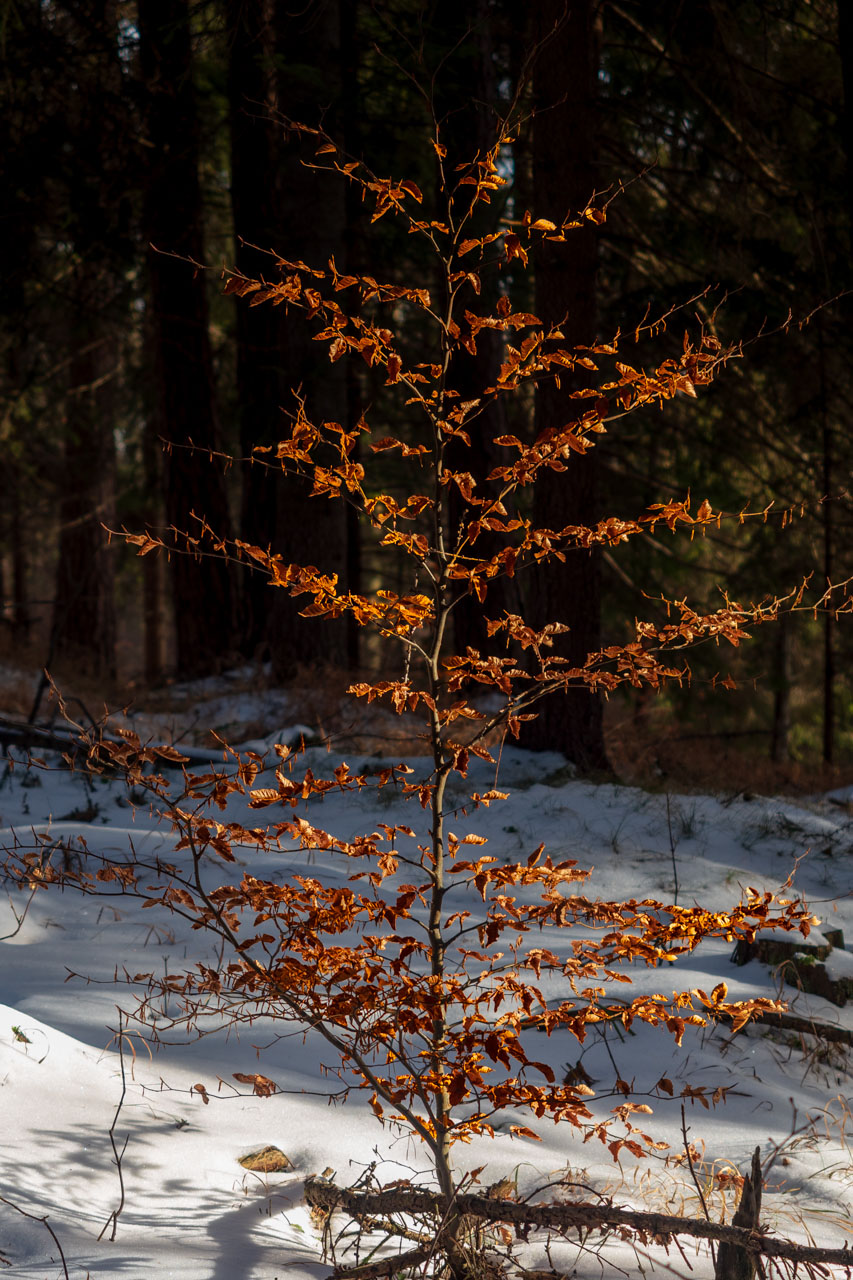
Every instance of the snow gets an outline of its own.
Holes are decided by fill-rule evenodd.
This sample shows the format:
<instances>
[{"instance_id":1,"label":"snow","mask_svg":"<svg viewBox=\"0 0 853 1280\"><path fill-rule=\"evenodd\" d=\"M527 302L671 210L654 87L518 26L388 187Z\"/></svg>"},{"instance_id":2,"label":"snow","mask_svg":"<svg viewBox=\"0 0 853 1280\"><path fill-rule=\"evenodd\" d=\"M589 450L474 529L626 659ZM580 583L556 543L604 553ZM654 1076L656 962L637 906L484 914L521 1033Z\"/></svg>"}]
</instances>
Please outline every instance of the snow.
<instances>
[{"instance_id":1,"label":"snow","mask_svg":"<svg viewBox=\"0 0 853 1280\"><path fill-rule=\"evenodd\" d=\"M338 1083L320 1072L330 1053L313 1034L278 1033L269 1023L194 1040L171 1030L155 1051L127 1019L133 992L114 980L117 971L171 973L213 954L212 944L177 917L121 899L96 899L53 890L35 895L19 925L27 896L14 890L0 898L0 1114L6 1139L0 1151L0 1253L17 1275L49 1280L64 1274L55 1242L38 1218L47 1213L72 1277L173 1277L177 1280L313 1280L329 1274L318 1231L302 1199L304 1179L331 1167L338 1183L349 1185L374 1161L380 1181L410 1176L428 1185L428 1164L420 1144L378 1125L361 1093L341 1105L328 1097ZM620 1101L610 1094L616 1070L655 1111L642 1127L670 1145L670 1157L614 1164L605 1147L581 1143L572 1127L510 1116L535 1128L543 1141L512 1140L506 1131L457 1149L459 1170L486 1164L483 1184L512 1176L523 1193L565 1174L620 1205L702 1216L699 1196L684 1159L680 1090L685 1083L730 1091L717 1107L686 1106L690 1142L702 1153L694 1168L713 1218L732 1214L738 1192L727 1174L746 1170L756 1144L768 1171L762 1220L776 1233L834 1248L853 1238L852 1076L844 1049L757 1026L738 1032L688 1030L680 1049L665 1032L638 1025L578 1044L566 1031L537 1038L536 1053L560 1074L580 1061L599 1096L592 1109L603 1116ZM794 872L785 896L804 896L824 925L853 940L853 824L850 788L807 799L661 794L576 780L559 754L503 749L498 783L511 797L458 821L489 838L488 852L507 861L523 857L543 840L554 859L569 857L595 871L584 892L603 899L646 898L725 909L748 886L778 892ZM0 772L0 845L31 844L36 834L93 851L171 852L174 837L116 778L88 780L46 756L47 767ZM245 733L246 746L269 757L273 742L317 741L283 694L236 690L222 679L173 690L169 712L135 716L131 724L147 737L189 741L195 758L222 758L202 744L200 722ZM551 1263L533 1246L525 1261L589 1277L626 1272L707 1278L714 1273L706 1248L684 1240L685 1256L612 1238L555 1247ZM729 944L711 941L667 970L637 968L619 996L728 984L730 1000L778 994L780 977L758 961L735 968ZM424 827L420 808L388 789L325 797L311 809L312 821L344 838L392 821ZM793 1012L853 1029L853 1011L785 986ZM248 870L267 877L305 866L306 853L238 851ZM309 745L303 763L326 775L344 758L354 772L386 766L397 758L334 754ZM293 1167L275 1175L246 1172L237 1160L270 1143L281 1148ZM495 785L495 768L476 760L466 783L453 781L457 801ZM259 1070L281 1089L271 1099L248 1096L232 1074ZM119 1215L120 1186L109 1135L122 1095L122 1068L127 1091L114 1124L126 1194ZM826 963L831 976L853 975L853 955L835 950ZM316 855L314 870L326 878L348 874L328 855ZM675 1099L644 1097L664 1075L675 1084ZM247 820L246 799L231 797L227 820ZM541 945L566 950L566 932L552 928ZM554 976L544 986L555 1001L565 994Z\"/></svg>"}]
</instances>

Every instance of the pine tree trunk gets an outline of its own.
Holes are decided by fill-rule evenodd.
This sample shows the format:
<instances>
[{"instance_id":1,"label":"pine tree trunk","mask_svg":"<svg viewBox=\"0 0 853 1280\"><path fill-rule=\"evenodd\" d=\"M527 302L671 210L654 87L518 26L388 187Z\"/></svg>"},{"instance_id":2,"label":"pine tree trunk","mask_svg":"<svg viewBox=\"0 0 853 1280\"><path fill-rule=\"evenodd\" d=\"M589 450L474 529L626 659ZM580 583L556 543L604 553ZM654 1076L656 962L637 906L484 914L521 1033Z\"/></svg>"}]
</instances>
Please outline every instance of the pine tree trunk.
<instances>
[{"instance_id":1,"label":"pine tree trunk","mask_svg":"<svg viewBox=\"0 0 853 1280\"><path fill-rule=\"evenodd\" d=\"M846 159L846 178L847 208L850 239L853 244L853 10L847 0L838 0L838 18L839 54L842 76L844 103L840 118L841 137Z\"/></svg>"},{"instance_id":2,"label":"pine tree trunk","mask_svg":"<svg viewBox=\"0 0 853 1280\"><path fill-rule=\"evenodd\" d=\"M249 277L279 278L267 249L323 269L332 255L343 268L345 184L338 175L326 176L305 168L301 160L313 158L314 147L285 126L283 118L330 127L340 109L341 22L338 2L310 6L292 16L271 0L227 0L232 179L231 188L238 269ZM348 413L345 367L329 364L325 350L312 342L301 311L288 316L285 308L252 307L237 299L237 385L241 451L247 459L256 445L272 445L289 433L298 389L310 420L346 422ZM314 564L346 583L356 570L348 556L350 532L344 505L309 500L310 484L255 463L245 470L241 506L241 536L247 543L273 548L289 561ZM298 614L303 602L271 589L265 575L247 570L242 586L240 645L248 656L271 651L275 677L289 679L300 665L318 662L344 665L354 656L344 623L306 623Z\"/></svg>"},{"instance_id":3,"label":"pine tree trunk","mask_svg":"<svg viewBox=\"0 0 853 1280\"><path fill-rule=\"evenodd\" d=\"M278 104L274 18L274 0L226 0L229 59L228 76L231 153L231 202L235 233L235 263L238 270L250 277L278 278L267 251L274 250L288 256L290 233L282 215L283 176L281 126L274 119ZM285 363L284 308L249 307L245 300L235 299L237 354L237 410L242 456L249 459L255 446L273 444L285 434L288 424L282 410L289 398L289 378ZM250 544L268 547L275 540L279 478L264 465L244 465L239 536ZM265 574L247 569L241 578L240 647L249 658L269 643L269 620L273 594Z\"/></svg>"},{"instance_id":4,"label":"pine tree trunk","mask_svg":"<svg viewBox=\"0 0 853 1280\"><path fill-rule=\"evenodd\" d=\"M21 501L20 480L13 474L12 482L11 523L10 537L12 552L12 635L15 645L28 643L30 637L31 619L29 607L28 569L26 551L27 542Z\"/></svg>"},{"instance_id":5,"label":"pine tree trunk","mask_svg":"<svg viewBox=\"0 0 853 1280\"><path fill-rule=\"evenodd\" d=\"M162 675L163 649L162 601L163 577L163 562L160 556L149 554L143 558L142 567L143 589L143 668L146 683L150 686L158 683ZM146 422L143 429L142 461L147 499L146 523L155 527L162 523L159 496L162 492L161 449L150 422Z\"/></svg>"},{"instance_id":6,"label":"pine tree trunk","mask_svg":"<svg viewBox=\"0 0 853 1280\"><path fill-rule=\"evenodd\" d=\"M54 648L57 670L71 670L110 680L116 676L116 620L114 600L114 561L102 524L113 524L115 471L113 380L116 374L117 347L113 339L100 331L91 275L76 294L75 347L70 362L63 455L63 485L59 505L60 531L54 607Z\"/></svg>"},{"instance_id":7,"label":"pine tree trunk","mask_svg":"<svg viewBox=\"0 0 853 1280\"><path fill-rule=\"evenodd\" d=\"M824 579L828 588L831 584L835 568L834 505L832 490L834 482L834 440L828 400L829 396L826 362L827 358L822 319L820 315L816 320L818 336L819 403L821 419L823 504L822 508L823 558ZM823 615L824 641L823 688L823 762L830 766L834 763L836 673L834 631L835 618L831 609L827 608Z\"/></svg>"},{"instance_id":8,"label":"pine tree trunk","mask_svg":"<svg viewBox=\"0 0 853 1280\"><path fill-rule=\"evenodd\" d=\"M461 7L456 0L440 0L435 9L434 23L445 47L454 51L445 61L436 79L434 108L442 143L447 149L444 165L450 189L468 173L460 167L488 154L497 142L498 93L494 43L487 0ZM469 426L471 445L452 441L446 452L447 467L470 472L476 483L478 497L497 496L499 485L487 483L486 476L504 460L493 440L508 431L505 397L497 397ZM503 576L491 581L484 605L470 592L461 596L452 611L455 649L463 654L468 645L482 653L496 650L497 641L488 639L485 619L521 611L516 580ZM448 384L463 402L479 398L485 388L496 384L504 353L503 335L485 328L476 336L476 353L455 352L448 374ZM502 281L495 271L487 271L482 274L479 296L471 289L462 298L456 317L460 323L465 306L483 315L495 312ZM465 236L480 237L495 231L506 211L498 195L490 205L480 204L466 225ZM453 541L481 510L467 505L455 485L450 489L450 526ZM468 554L479 560L487 560L507 544L500 535L483 532ZM460 185L451 207L457 221L469 208L473 187Z\"/></svg>"},{"instance_id":9,"label":"pine tree trunk","mask_svg":"<svg viewBox=\"0 0 853 1280\"><path fill-rule=\"evenodd\" d=\"M790 758L791 702L792 672L791 654L792 644L792 621L791 614L780 616L776 624L773 657L773 692L774 700L771 745L771 759L778 764L784 763Z\"/></svg>"},{"instance_id":10,"label":"pine tree trunk","mask_svg":"<svg viewBox=\"0 0 853 1280\"><path fill-rule=\"evenodd\" d=\"M534 68L535 107L533 152L535 216L560 221L570 212L585 208L596 187L596 119L595 96L598 39L596 7L592 0L582 0L567 7L562 0L544 0L536 6L538 53ZM597 233L590 224L569 232L565 245L542 240L535 257L536 313L546 326L560 324L567 348L593 343L596 332ZM575 666L600 647L601 583L600 557L596 551L568 550L564 564L554 559L537 569L527 602L526 617L537 629L554 620L567 624L571 630L555 642L554 651ZM583 771L609 768L604 745L600 698L582 688L550 696L538 707L538 718L526 727L525 746L561 751ZM591 525L598 516L598 460L594 450L584 458L572 456L564 472L544 471L535 485L533 517L535 527L559 530L570 524ZM551 379L538 386L535 417L537 433L548 426L560 427L577 416L578 401L570 399L571 382L564 378L559 389Z\"/></svg>"},{"instance_id":11,"label":"pine tree trunk","mask_svg":"<svg viewBox=\"0 0 853 1280\"><path fill-rule=\"evenodd\" d=\"M192 75L192 51L187 0L164 6L153 0L140 0L138 7L142 85L146 97L147 137L150 147L144 207L144 223L151 306L152 363L154 370L154 417L159 435L170 445L164 462L166 522L194 536L199 533L198 519L205 519L217 535L228 536L229 520L223 472L208 454L220 446L215 397L204 274L191 264L204 262L201 195L199 181L199 128ZM224 561L204 555L200 560L179 552L171 557L170 573L175 625L177 670L183 675L201 675L215 669L231 650L234 622L231 576Z\"/></svg>"},{"instance_id":12,"label":"pine tree trunk","mask_svg":"<svg viewBox=\"0 0 853 1280\"><path fill-rule=\"evenodd\" d=\"M340 138L342 131L341 0L308 6L293 14L280 9L276 15L276 51L279 70L279 108L284 118L322 127ZM279 156L281 183L278 197L280 218L288 233L286 243L277 247L284 255L324 269L333 255L340 270L344 268L346 191L339 174L325 174L300 162L313 159L315 144L285 128ZM347 583L347 525L346 504L310 498L310 483L281 474L276 480L276 523L273 546L289 561L317 566L324 573L336 573L341 584ZM282 362L289 388L300 388L309 421L347 423L348 399L344 361L331 365L325 344L312 342L312 332L301 313L282 317ZM298 615L305 601L276 590L269 610L273 672L277 679L290 679L301 665L327 664L345 666L348 655L347 627L341 621L307 620ZM281 402L288 414L295 413L296 401L292 393ZM284 419L282 436L289 430L289 420Z\"/></svg>"},{"instance_id":13,"label":"pine tree trunk","mask_svg":"<svg viewBox=\"0 0 853 1280\"><path fill-rule=\"evenodd\" d=\"M78 95L73 108L80 141L75 156L76 171L69 179L70 226L74 252L66 296L67 370L59 510L60 526L52 634L56 668L112 681L116 674L116 617L114 593L114 557L103 526L114 524L115 480L115 425L120 362L117 332L123 310L121 217L114 179L116 134L122 130L116 108L121 82L115 0L100 0L90 6L80 32L83 41L78 53Z\"/></svg>"}]
</instances>

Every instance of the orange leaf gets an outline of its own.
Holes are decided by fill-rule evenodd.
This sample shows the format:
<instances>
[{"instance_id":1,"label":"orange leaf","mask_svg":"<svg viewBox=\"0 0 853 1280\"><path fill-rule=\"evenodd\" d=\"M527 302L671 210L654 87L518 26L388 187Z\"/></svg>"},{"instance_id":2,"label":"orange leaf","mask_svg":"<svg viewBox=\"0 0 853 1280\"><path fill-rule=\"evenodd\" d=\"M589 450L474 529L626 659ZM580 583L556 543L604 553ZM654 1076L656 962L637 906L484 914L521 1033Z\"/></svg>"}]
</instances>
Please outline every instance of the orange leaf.
<instances>
[{"instance_id":1,"label":"orange leaf","mask_svg":"<svg viewBox=\"0 0 853 1280\"><path fill-rule=\"evenodd\" d=\"M270 1079L258 1073L249 1074L239 1073L233 1073L233 1078L242 1083L253 1085L253 1091L256 1096L265 1097L271 1096L278 1091L278 1086Z\"/></svg>"}]
</instances>

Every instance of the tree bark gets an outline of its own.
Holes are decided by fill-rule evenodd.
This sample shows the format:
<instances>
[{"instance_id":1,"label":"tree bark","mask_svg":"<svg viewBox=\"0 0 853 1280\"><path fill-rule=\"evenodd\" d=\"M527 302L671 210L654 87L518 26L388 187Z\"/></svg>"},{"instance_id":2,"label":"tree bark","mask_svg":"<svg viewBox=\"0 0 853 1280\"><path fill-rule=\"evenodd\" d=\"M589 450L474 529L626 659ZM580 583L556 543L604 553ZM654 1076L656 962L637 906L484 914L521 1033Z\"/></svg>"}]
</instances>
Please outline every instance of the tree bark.
<instances>
[{"instance_id":1,"label":"tree bark","mask_svg":"<svg viewBox=\"0 0 853 1280\"><path fill-rule=\"evenodd\" d=\"M114 560L103 526L113 524L115 493L115 449L116 387L119 370L118 327L123 310L122 253L124 249L114 147L123 125L118 108L121 80L117 41L117 13L114 0L101 0L91 6L78 34L81 38L75 73L80 83L74 106L77 141L73 164L67 172L73 251L64 318L68 375L66 390L59 507L60 527L53 614L52 643L57 668L113 680L116 674L116 619L114 593Z\"/></svg>"},{"instance_id":2,"label":"tree bark","mask_svg":"<svg viewBox=\"0 0 853 1280\"><path fill-rule=\"evenodd\" d=\"M778 764L785 763L790 757L792 666L792 619L790 614L780 616L776 623L773 650L773 719L771 741L771 759Z\"/></svg>"},{"instance_id":3,"label":"tree bark","mask_svg":"<svg viewBox=\"0 0 853 1280\"><path fill-rule=\"evenodd\" d=\"M828 400L829 394L827 382L826 353L821 316L817 317L818 344L819 398L821 422L823 503L822 509L823 561L824 578L827 588L831 585L835 567L835 549L833 507L834 440ZM834 631L835 618L831 607L826 607L823 619L824 634L823 639L824 662L823 668L823 762L830 766L834 763L836 673Z\"/></svg>"},{"instance_id":4,"label":"tree bark","mask_svg":"<svg viewBox=\"0 0 853 1280\"><path fill-rule=\"evenodd\" d=\"M472 1216L487 1222L501 1222L564 1233L579 1229L594 1229L606 1226L638 1231L656 1237L685 1236L713 1241L728 1241L760 1257L782 1258L801 1263L823 1263L853 1267L853 1248L828 1249L795 1243L738 1225L731 1225L659 1213L619 1208L609 1204L566 1201L555 1203L533 1203L491 1198L484 1194L460 1192L454 1197L453 1207L459 1214ZM401 1213L413 1216L434 1215L439 1221L448 1208L445 1197L438 1192L412 1187L401 1187L375 1192L345 1189L318 1178L309 1178L304 1186L307 1204L330 1211L342 1210L357 1218Z\"/></svg>"},{"instance_id":5,"label":"tree bark","mask_svg":"<svg viewBox=\"0 0 853 1280\"><path fill-rule=\"evenodd\" d=\"M536 6L536 35L539 48L534 66L535 108L533 142L535 216L559 221L587 205L596 187L596 96L598 21L595 0L577 0L567 7L562 0L544 0ZM537 629L557 620L571 629L555 641L554 651L576 667L601 646L601 569L598 551L568 550L564 563L551 558L530 575L526 619ZM594 343L596 328L597 231L589 224L571 232L565 245L542 239L535 256L536 313L546 326L560 324L567 348ZM560 750L583 771L607 769L600 698L583 688L545 698L535 721L527 725L523 740L530 748ZM569 524L590 525L597 519L599 466L595 449L583 458L572 456L564 472L545 471L536 482L532 517L536 527L557 530ZM559 389L551 378L537 386L535 421L537 433L549 426L560 427L578 415L567 378Z\"/></svg>"},{"instance_id":6,"label":"tree bark","mask_svg":"<svg viewBox=\"0 0 853 1280\"><path fill-rule=\"evenodd\" d=\"M227 0L232 181L231 188L238 270L251 277L278 277L269 249L324 270L331 256L343 268L346 187L339 175L327 175L304 167L316 148L284 122L294 121L335 131L341 107L341 17L339 0L312 0L293 15L273 0ZM237 299L237 385L241 451L249 459L255 445L271 445L288 435L298 391L310 420L347 422L348 410L345 371L316 348L302 312L270 307L252 307ZM249 462L243 484L240 523L242 539L252 544L273 548L291 562L312 563L346 583L357 570L348 553L351 531L344 504L309 499L309 483ZM322 663L345 665L354 658L345 623L301 619L301 602L271 589L264 575L248 569L242 585L240 646L248 656L269 651L277 679L290 679L301 664Z\"/></svg>"},{"instance_id":7,"label":"tree bark","mask_svg":"<svg viewBox=\"0 0 853 1280\"><path fill-rule=\"evenodd\" d=\"M847 0L838 0L838 45L842 76L844 102L840 120L841 138L846 160L846 187L848 226L851 244L853 244L853 11Z\"/></svg>"},{"instance_id":8,"label":"tree bark","mask_svg":"<svg viewBox=\"0 0 853 1280\"><path fill-rule=\"evenodd\" d=\"M436 77L434 107L441 142L447 149L444 166L451 192L476 158L485 156L498 142L498 90L492 18L487 0L461 7L455 0L439 0L433 20L445 46L453 51ZM445 454L448 468L470 472L476 483L477 497L497 496L499 485L487 483L488 473L503 460L492 441L508 430L505 397L498 396L468 427L472 445L453 441ZM462 653L469 646L483 653L496 649L496 642L487 637L486 618L521 612L516 580L503 576L491 581L484 605L470 591L459 598L453 609L453 633L456 650ZM454 354L448 374L448 384L462 402L480 398L485 388L496 384L504 350L502 334L484 328L476 337L476 354L461 349ZM482 273L479 296L468 286L457 307L456 322L464 323L461 313L467 308L481 314L494 314L500 293L501 279L494 270ZM496 230L505 211L502 194L494 193L491 205L479 204L466 226L465 237L482 237ZM456 486L450 488L451 539L455 539L480 510L466 504ZM487 560L507 544L499 535L483 532L468 555ZM467 212L474 187L461 185L450 205L455 221Z\"/></svg>"},{"instance_id":9,"label":"tree bark","mask_svg":"<svg viewBox=\"0 0 853 1280\"><path fill-rule=\"evenodd\" d=\"M143 216L151 310L152 363L154 370L154 421L168 448L164 466L166 519L169 524L194 536L200 531L194 517L206 520L217 535L224 537L230 532L223 472L209 455L220 446L208 322L204 274L191 264L204 262L201 195L199 181L199 128L192 74L192 49L187 0L164 7L155 0L140 0L138 11L141 68L150 148ZM234 628L232 585L227 565L216 557L188 555L180 537L170 567L178 673L194 677L213 671L230 652Z\"/></svg>"},{"instance_id":10,"label":"tree bark","mask_svg":"<svg viewBox=\"0 0 853 1280\"><path fill-rule=\"evenodd\" d=\"M277 250L287 257L289 233L282 211L283 179L281 128L273 119L278 103L274 17L275 0L226 0L229 57L228 76L231 158L231 202L236 241L235 262L238 270L251 278L277 276L266 250ZM237 354L237 412L242 456L250 459L255 445L272 445L285 433L286 423L282 409L287 402L289 389L285 357L285 309L248 306L245 300L235 299ZM241 539L267 548L275 540L278 479L267 467L244 463L240 519ZM241 582L240 646L249 658L268 642L271 590L266 575L247 568Z\"/></svg>"},{"instance_id":11,"label":"tree bark","mask_svg":"<svg viewBox=\"0 0 853 1280\"><path fill-rule=\"evenodd\" d=\"M745 1178L738 1207L733 1218L732 1226L758 1233L762 1194L762 1175L760 1159L760 1147L756 1147L752 1157L751 1172ZM753 1280L756 1274L756 1254L735 1242L724 1240L719 1244L715 1270L715 1280Z\"/></svg>"},{"instance_id":12,"label":"tree bark","mask_svg":"<svg viewBox=\"0 0 853 1280\"><path fill-rule=\"evenodd\" d=\"M280 7L275 16L276 62L280 68L279 109L284 119L314 126L320 124L335 137L343 133L342 96L341 0L311 0L294 14ZM281 176L277 207L287 238L278 248L288 257L325 270L331 257L344 269L346 190L340 175L309 168L302 161L313 159L315 145L286 126L279 130L278 153ZM347 514L344 502L310 499L310 483L280 474L276 479L274 547L291 562L315 565L323 572L337 574L341 585L347 582ZM304 398L305 412L312 422L331 421L347 425L348 401L344 362L330 364L325 347L312 341L312 331L300 312L282 316L282 364L291 394L281 402L288 414L296 412L295 390ZM347 628L341 621L304 619L298 615L304 601L277 590L269 607L273 673L279 679L291 679L301 665L346 665L348 654ZM289 433L289 419L283 419L281 435Z\"/></svg>"},{"instance_id":13,"label":"tree bark","mask_svg":"<svg viewBox=\"0 0 853 1280\"><path fill-rule=\"evenodd\" d=\"M60 528L53 625L55 659L58 669L68 669L111 680L116 676L116 619L114 601L114 561L102 524L113 524L115 479L115 447L112 427L117 354L115 341L104 333L97 314L97 303L86 288L98 283L98 274L93 266L94 280L80 281L73 321L76 346L70 359L63 457L63 486L59 504Z\"/></svg>"},{"instance_id":14,"label":"tree bark","mask_svg":"<svg viewBox=\"0 0 853 1280\"><path fill-rule=\"evenodd\" d=\"M143 590L143 669L147 685L157 685L162 675L163 653L163 622L162 615L163 563L159 555L148 555L143 558L142 568ZM161 449L151 422L147 420L143 427L142 462L147 500L147 520L152 526L161 523L159 497L162 491Z\"/></svg>"}]
</instances>

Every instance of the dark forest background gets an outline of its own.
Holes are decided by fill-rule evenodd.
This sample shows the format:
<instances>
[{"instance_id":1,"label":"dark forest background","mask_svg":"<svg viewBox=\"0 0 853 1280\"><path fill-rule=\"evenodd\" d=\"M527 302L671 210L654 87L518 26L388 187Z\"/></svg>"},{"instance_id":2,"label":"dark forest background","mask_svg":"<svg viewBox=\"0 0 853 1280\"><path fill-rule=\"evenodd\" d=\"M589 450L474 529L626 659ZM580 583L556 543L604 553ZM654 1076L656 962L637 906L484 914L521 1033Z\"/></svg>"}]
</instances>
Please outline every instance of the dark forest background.
<instances>
[{"instance_id":1,"label":"dark forest background","mask_svg":"<svg viewBox=\"0 0 853 1280\"><path fill-rule=\"evenodd\" d=\"M379 586L377 552L337 503L313 503L293 481L247 464L223 465L208 454L242 457L282 436L298 390L314 416L350 424L369 406L371 426L405 431L400 408L366 366L335 364L284 308L252 308L222 293L221 265L268 274L271 247L287 257L429 287L435 267L391 217L371 226L369 209L336 177L307 166L315 150L288 122L318 125L380 175L414 179L429 205L437 199L436 125L453 174L494 143L498 121L515 102L519 123L501 160L510 182L483 220L557 216L613 194L604 226L581 231L557 254L540 251L528 276L504 276L515 300L550 321L567 314L566 339L584 344L683 306L647 344L657 358L699 319L745 348L714 388L616 424L604 443L537 498L539 522L557 526L616 513L627 518L686 492L730 512L772 506L768 521L726 526L692 542L651 534L597 557L579 552L535 593L520 581L521 606L533 622L560 613L578 653L624 637L636 616L661 617L660 594L715 608L721 586L741 601L853 574L848 489L851 474L853 143L853 10L845 0L338 0L136 0L1 0L0 18L0 436L5 481L0 509L0 658L88 680L109 694L268 660L275 682L305 681L307 668L376 669L383 656L345 627L300 619L298 601L218 559L137 557L102 527L198 530L190 512L219 531L336 573L355 590ZM529 739L595 769L618 755L618 735L649 743L668 732L683 757L703 743L737 743L779 765L853 760L853 633L843 618L790 615L737 650L696 651L691 684L660 699L625 697L603 719L596 703L553 701ZM508 426L522 434L562 409L552 387L482 419L482 449ZM477 358L454 372L458 388L483 386L500 351L482 342ZM480 643L483 624L475 601L457 611L455 644ZM427 340L414 313L393 317L411 351ZM389 462L383 488L401 483Z\"/></svg>"}]
</instances>

